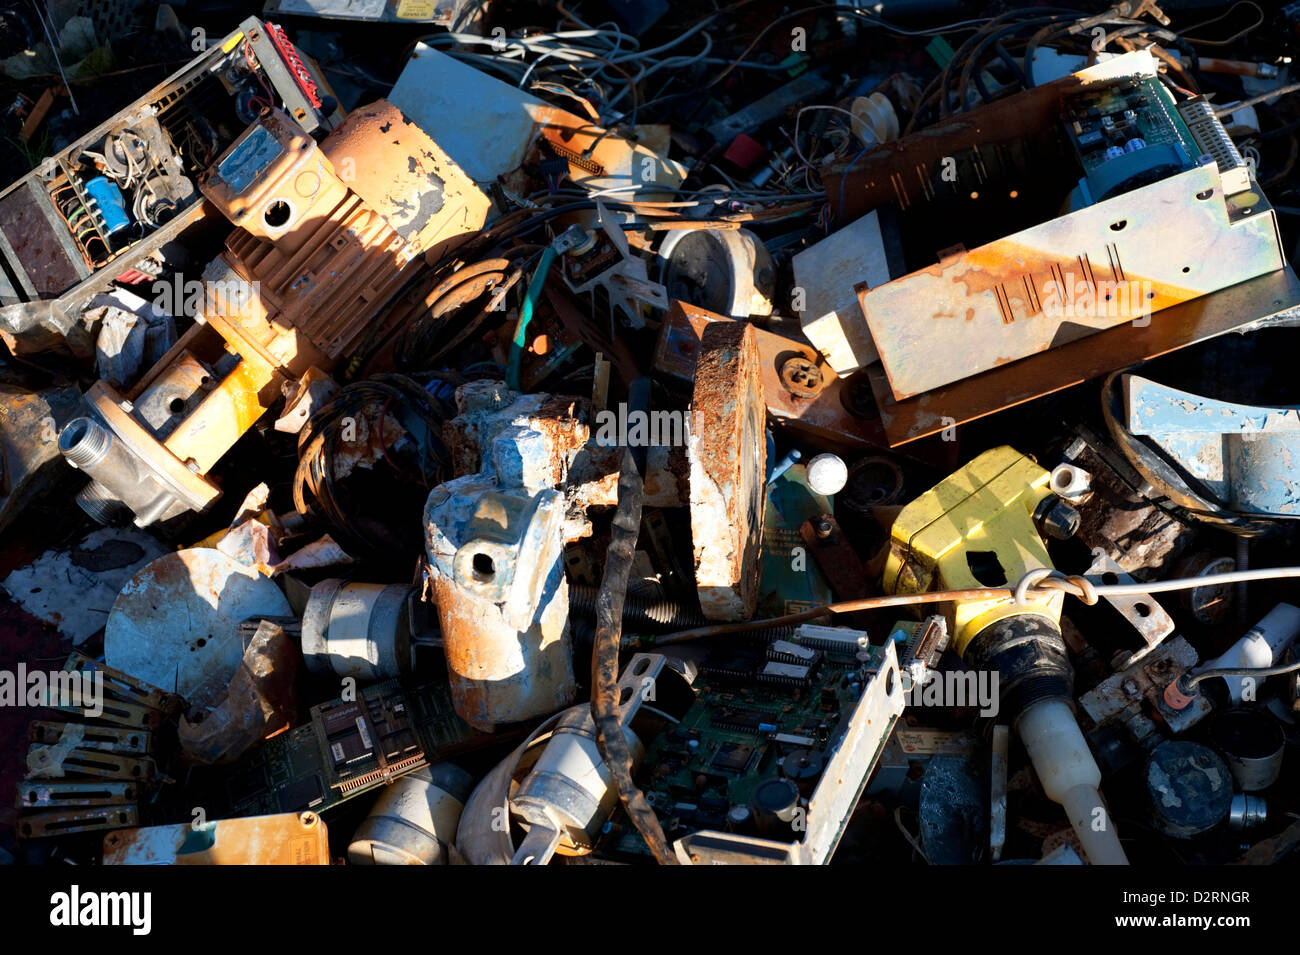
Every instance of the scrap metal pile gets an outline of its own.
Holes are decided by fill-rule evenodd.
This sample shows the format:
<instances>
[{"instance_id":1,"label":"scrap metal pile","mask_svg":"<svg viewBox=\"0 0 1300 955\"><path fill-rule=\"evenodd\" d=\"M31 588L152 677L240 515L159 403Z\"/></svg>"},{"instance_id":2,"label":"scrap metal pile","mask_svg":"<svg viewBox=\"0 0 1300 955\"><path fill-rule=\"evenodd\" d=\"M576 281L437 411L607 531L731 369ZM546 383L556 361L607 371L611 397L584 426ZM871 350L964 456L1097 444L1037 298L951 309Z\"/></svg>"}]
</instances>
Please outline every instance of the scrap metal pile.
<instances>
[{"instance_id":1,"label":"scrap metal pile","mask_svg":"<svg viewBox=\"0 0 1300 955\"><path fill-rule=\"evenodd\" d=\"M1024 6L964 0L873 4L689 3L272 0L265 10L150 9L131 35L195 39L187 63L133 102L82 115L88 87L66 61L71 25L17 4L0 18L66 75L6 82L6 132L23 159L0 198L1 702L4 775L17 809L0 818L0 850L27 862L233 864L1272 863L1300 844L1300 650L1299 646L1300 395L1293 372L1300 285L1287 260L1300 210L1299 5L1127 0Z\"/></svg>"}]
</instances>

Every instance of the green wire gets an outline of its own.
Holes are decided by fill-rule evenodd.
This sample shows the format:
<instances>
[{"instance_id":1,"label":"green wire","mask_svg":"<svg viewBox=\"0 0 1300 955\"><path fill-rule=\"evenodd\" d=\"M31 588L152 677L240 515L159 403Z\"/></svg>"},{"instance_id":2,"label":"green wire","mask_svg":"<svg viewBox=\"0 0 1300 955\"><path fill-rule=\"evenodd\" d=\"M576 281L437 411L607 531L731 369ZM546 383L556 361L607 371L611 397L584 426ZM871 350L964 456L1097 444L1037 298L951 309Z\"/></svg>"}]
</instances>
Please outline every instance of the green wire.
<instances>
[{"instance_id":1,"label":"green wire","mask_svg":"<svg viewBox=\"0 0 1300 955\"><path fill-rule=\"evenodd\" d=\"M526 331L532 319L536 304L540 297L549 271L557 256L555 249L549 245L543 250L539 264L528 286L513 340L507 372L507 385L514 390L520 390L520 370L522 355L526 341Z\"/></svg>"}]
</instances>

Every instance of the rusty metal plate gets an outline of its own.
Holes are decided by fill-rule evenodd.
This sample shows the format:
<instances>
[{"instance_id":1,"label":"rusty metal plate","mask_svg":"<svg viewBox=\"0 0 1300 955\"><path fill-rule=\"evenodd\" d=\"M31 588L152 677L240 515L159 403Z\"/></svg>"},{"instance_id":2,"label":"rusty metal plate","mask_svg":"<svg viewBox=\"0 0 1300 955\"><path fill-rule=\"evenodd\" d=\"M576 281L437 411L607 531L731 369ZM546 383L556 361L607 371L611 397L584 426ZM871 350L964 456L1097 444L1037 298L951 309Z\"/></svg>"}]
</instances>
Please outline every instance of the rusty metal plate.
<instances>
[{"instance_id":1,"label":"rusty metal plate","mask_svg":"<svg viewBox=\"0 0 1300 955\"><path fill-rule=\"evenodd\" d=\"M221 820L196 828L188 823L125 830L108 834L104 840L103 865L140 865L144 864L187 865L327 865L331 864L327 825L315 813L303 812Z\"/></svg>"},{"instance_id":2,"label":"rusty metal plate","mask_svg":"<svg viewBox=\"0 0 1300 955\"><path fill-rule=\"evenodd\" d=\"M243 658L244 649L238 635L238 623L251 617L277 617L291 614L289 603L275 583L214 549L197 548L166 555L146 566L126 584L113 606L104 635L106 663L143 681L177 691L193 706L204 706L224 691Z\"/></svg>"},{"instance_id":3,"label":"rusty metal plate","mask_svg":"<svg viewBox=\"0 0 1300 955\"><path fill-rule=\"evenodd\" d=\"M66 737L63 743L48 746L34 743L29 746L26 763L28 778L36 779L49 778L61 778L68 775L101 777L113 779L146 780L152 777L154 763L150 757L124 756L100 750L77 748L68 748Z\"/></svg>"},{"instance_id":4,"label":"rusty metal plate","mask_svg":"<svg viewBox=\"0 0 1300 955\"><path fill-rule=\"evenodd\" d=\"M887 377L877 364L866 369L879 407L881 420L890 445L895 447L943 430L1084 382L1123 368L1252 324L1300 306L1300 281L1289 266L1225 289L1170 307L1153 316L1148 326L1126 325L1097 333L1011 364L941 387L905 401L894 401Z\"/></svg>"},{"instance_id":5,"label":"rusty metal plate","mask_svg":"<svg viewBox=\"0 0 1300 955\"><path fill-rule=\"evenodd\" d=\"M138 788L136 783L121 781L70 782L38 780L20 782L18 786L17 808L22 809L46 809L54 807L83 807L129 805L138 799Z\"/></svg>"},{"instance_id":6,"label":"rusty metal plate","mask_svg":"<svg viewBox=\"0 0 1300 955\"><path fill-rule=\"evenodd\" d=\"M49 745L57 744L66 736L75 736L79 747L92 750L99 750L127 755L142 755L150 751L152 746L152 734L147 731L96 726L87 724L35 721L29 724L28 737L31 742Z\"/></svg>"},{"instance_id":7,"label":"rusty metal plate","mask_svg":"<svg viewBox=\"0 0 1300 955\"><path fill-rule=\"evenodd\" d=\"M1145 322L1168 307L1284 267L1275 214L1261 196L1223 198L1216 166L1210 163L969 250L960 250L937 263L871 290L859 286L859 302L896 400L902 400L1133 320Z\"/></svg>"},{"instance_id":8,"label":"rusty metal plate","mask_svg":"<svg viewBox=\"0 0 1300 955\"><path fill-rule=\"evenodd\" d=\"M712 322L703 331L696 369L688 450L690 469L690 514L697 587L702 611L711 620L742 620L752 616L759 594L760 546L765 495L766 455L764 403L760 380L760 358L754 327L740 322Z\"/></svg>"},{"instance_id":9,"label":"rusty metal plate","mask_svg":"<svg viewBox=\"0 0 1300 955\"><path fill-rule=\"evenodd\" d=\"M133 806L116 806L112 807L90 807L65 811L54 811L20 815L17 826L21 838L34 838L59 836L91 831L110 829L139 824L139 814L137 808Z\"/></svg>"}]
</instances>

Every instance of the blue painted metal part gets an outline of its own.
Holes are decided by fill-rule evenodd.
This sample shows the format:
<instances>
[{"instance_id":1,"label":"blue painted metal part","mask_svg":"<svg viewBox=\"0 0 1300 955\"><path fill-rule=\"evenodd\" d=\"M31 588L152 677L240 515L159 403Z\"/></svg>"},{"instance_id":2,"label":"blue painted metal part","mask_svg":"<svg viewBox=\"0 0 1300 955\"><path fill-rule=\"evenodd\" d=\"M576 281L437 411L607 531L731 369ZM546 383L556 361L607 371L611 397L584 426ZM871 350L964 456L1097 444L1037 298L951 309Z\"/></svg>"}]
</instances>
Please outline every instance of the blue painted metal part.
<instances>
[{"instance_id":1,"label":"blue painted metal part","mask_svg":"<svg viewBox=\"0 0 1300 955\"><path fill-rule=\"evenodd\" d=\"M118 186L101 175L86 182L85 187L87 194L99 209L105 225L107 234L111 236L129 227L132 221L126 211L125 201L122 193Z\"/></svg>"},{"instance_id":2,"label":"blue painted metal part","mask_svg":"<svg viewBox=\"0 0 1300 955\"><path fill-rule=\"evenodd\" d=\"M1171 388L1137 375L1123 376L1128 431L1151 439L1233 511L1244 514L1300 517L1300 405L1263 407L1222 401Z\"/></svg>"}]
</instances>

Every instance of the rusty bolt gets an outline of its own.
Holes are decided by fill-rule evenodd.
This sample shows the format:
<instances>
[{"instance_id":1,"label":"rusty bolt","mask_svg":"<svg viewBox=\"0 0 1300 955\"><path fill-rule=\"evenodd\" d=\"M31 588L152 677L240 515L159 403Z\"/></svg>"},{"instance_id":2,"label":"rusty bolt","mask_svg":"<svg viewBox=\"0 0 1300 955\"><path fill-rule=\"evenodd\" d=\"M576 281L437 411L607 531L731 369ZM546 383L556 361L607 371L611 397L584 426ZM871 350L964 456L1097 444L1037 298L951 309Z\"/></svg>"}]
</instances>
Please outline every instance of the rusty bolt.
<instances>
[{"instance_id":1,"label":"rusty bolt","mask_svg":"<svg viewBox=\"0 0 1300 955\"><path fill-rule=\"evenodd\" d=\"M803 398L813 398L819 393L823 385L823 377L818 367L812 362L800 355L784 361L780 374L783 385L793 396Z\"/></svg>"}]
</instances>

